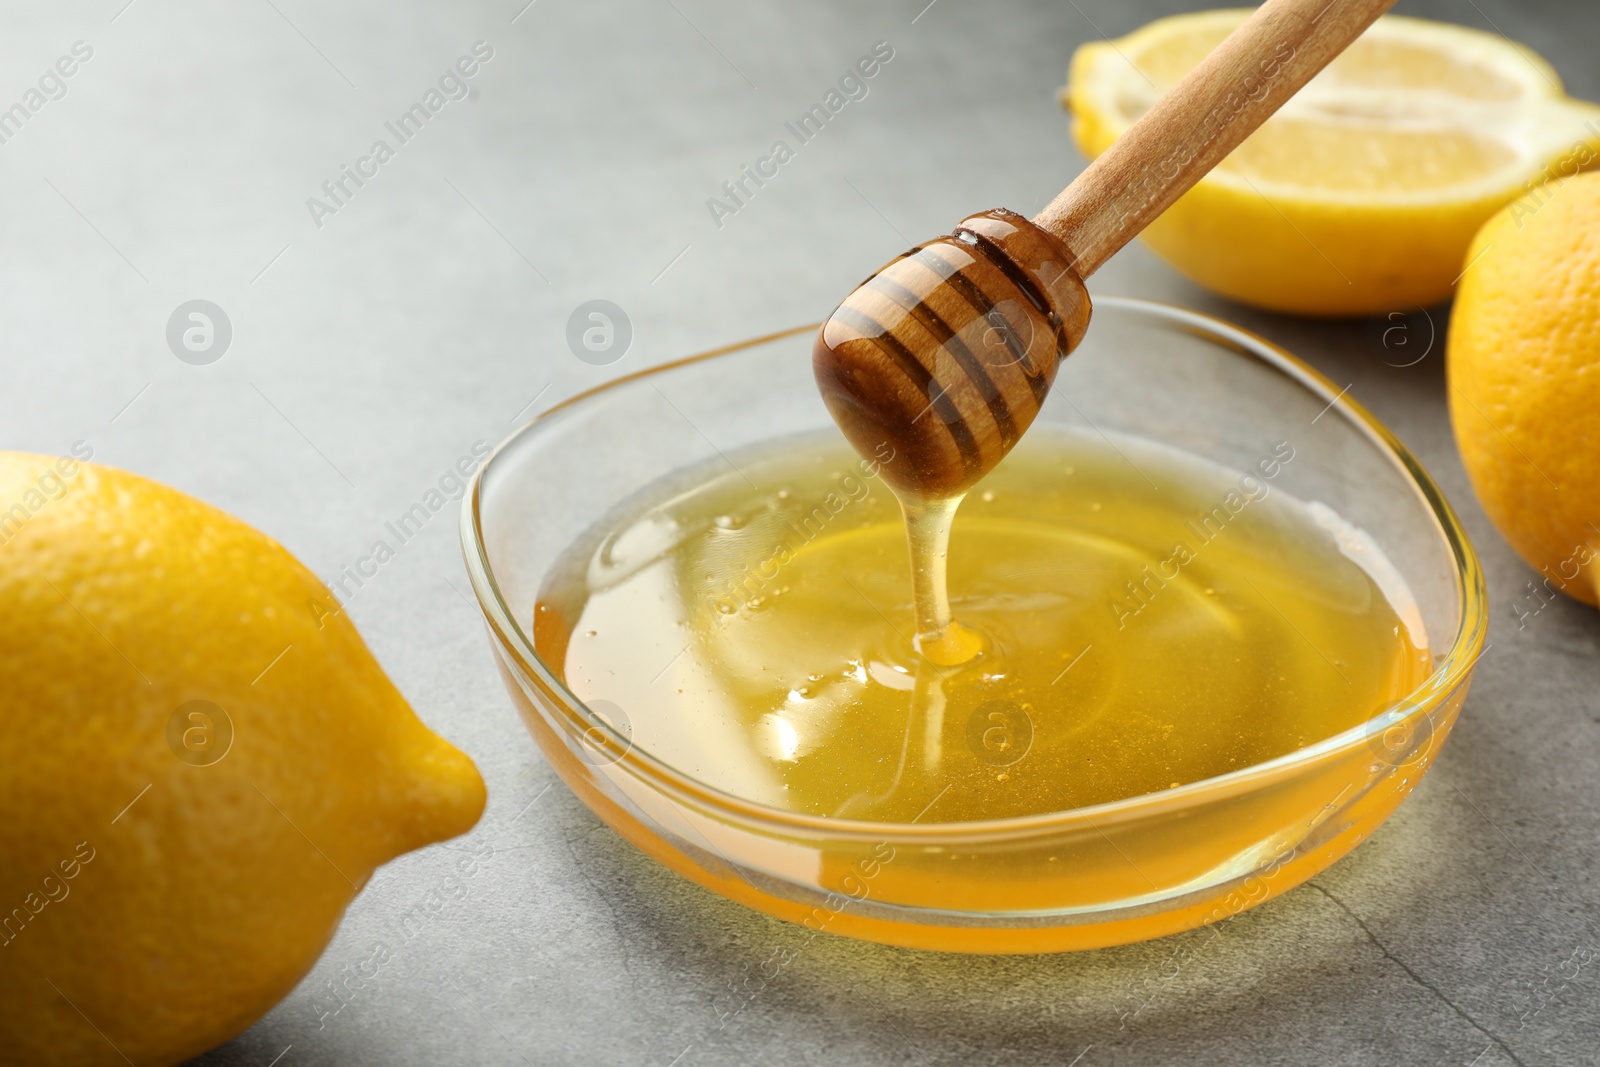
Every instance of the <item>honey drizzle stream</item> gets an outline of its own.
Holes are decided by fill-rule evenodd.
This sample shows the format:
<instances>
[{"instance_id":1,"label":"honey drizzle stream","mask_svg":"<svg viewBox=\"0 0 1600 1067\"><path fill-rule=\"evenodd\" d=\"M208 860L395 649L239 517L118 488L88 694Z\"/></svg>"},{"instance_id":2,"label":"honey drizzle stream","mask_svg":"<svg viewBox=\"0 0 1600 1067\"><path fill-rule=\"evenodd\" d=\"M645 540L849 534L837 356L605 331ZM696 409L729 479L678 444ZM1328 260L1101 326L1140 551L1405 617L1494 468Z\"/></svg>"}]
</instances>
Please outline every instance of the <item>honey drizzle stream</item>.
<instances>
[{"instance_id":1,"label":"honey drizzle stream","mask_svg":"<svg viewBox=\"0 0 1600 1067\"><path fill-rule=\"evenodd\" d=\"M987 643L980 633L954 620L947 588L948 550L950 534L956 512L965 493L942 497L917 499L907 495L900 498L909 543L916 624L915 648L926 660L937 666L948 667L966 663L985 650Z\"/></svg>"}]
</instances>

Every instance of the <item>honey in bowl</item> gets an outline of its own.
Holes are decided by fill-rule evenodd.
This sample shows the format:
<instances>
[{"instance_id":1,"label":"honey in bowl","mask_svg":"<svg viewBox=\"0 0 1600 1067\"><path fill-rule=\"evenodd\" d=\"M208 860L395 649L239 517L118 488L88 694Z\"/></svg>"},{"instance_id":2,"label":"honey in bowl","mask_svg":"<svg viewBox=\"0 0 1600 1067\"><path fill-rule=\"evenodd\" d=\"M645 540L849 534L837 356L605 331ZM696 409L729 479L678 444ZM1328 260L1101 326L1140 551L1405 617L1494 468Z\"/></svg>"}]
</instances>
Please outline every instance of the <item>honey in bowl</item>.
<instances>
[{"instance_id":1,"label":"honey in bowl","mask_svg":"<svg viewBox=\"0 0 1600 1067\"><path fill-rule=\"evenodd\" d=\"M534 645L579 700L625 713L634 745L682 773L745 801L810 816L896 824L974 822L1065 811L1161 791L1250 767L1341 733L1414 691L1433 669L1419 611L1404 583L1370 537L1322 504L1300 501L1273 483L1296 454L1288 443L1269 444L1249 471L1232 470L1143 439L1038 427L960 504L944 560L953 614L978 641L976 654L952 664L919 654L906 531L900 507L870 459L862 460L832 433L787 438L660 481L613 510L548 573L534 611Z\"/></svg>"}]
</instances>

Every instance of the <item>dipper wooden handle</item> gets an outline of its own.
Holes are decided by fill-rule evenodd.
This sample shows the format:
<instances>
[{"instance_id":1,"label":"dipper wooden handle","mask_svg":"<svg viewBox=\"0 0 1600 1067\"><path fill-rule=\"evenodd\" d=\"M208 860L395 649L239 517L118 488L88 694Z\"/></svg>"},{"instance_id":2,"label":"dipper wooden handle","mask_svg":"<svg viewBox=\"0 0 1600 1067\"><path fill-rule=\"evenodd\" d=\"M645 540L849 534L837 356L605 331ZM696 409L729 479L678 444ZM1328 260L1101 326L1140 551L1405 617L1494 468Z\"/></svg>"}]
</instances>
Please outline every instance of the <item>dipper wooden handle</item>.
<instances>
[{"instance_id":1,"label":"dipper wooden handle","mask_svg":"<svg viewBox=\"0 0 1600 1067\"><path fill-rule=\"evenodd\" d=\"M1393 4L1395 0L1268 0L1031 221L1003 208L968 217L953 231L891 261L849 295L824 324L814 347L814 369L823 400L861 455L881 460L892 449L881 474L906 499L933 499L962 493L1002 460L1037 415L1059 365L1087 331L1091 307L1084 280L1223 158Z\"/></svg>"}]
</instances>

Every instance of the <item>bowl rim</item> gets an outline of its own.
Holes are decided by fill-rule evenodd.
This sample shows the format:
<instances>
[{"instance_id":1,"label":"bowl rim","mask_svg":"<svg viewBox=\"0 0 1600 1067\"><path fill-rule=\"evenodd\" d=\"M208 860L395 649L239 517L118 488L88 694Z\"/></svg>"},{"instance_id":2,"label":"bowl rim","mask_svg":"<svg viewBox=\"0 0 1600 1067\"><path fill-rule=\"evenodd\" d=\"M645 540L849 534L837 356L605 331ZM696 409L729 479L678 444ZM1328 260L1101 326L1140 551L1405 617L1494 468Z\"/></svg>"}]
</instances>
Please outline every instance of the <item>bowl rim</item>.
<instances>
[{"instance_id":1,"label":"bowl rim","mask_svg":"<svg viewBox=\"0 0 1600 1067\"><path fill-rule=\"evenodd\" d=\"M1257 764L1184 785L1094 805L1002 819L920 823L839 819L790 811L751 801L706 783L639 748L596 715L583 718L584 729L599 729L623 754L609 766L646 779L653 788L765 832L782 830L856 840L916 839L978 843L1058 831L1080 821L1094 828L1181 810L1251 790L1266 781L1285 779L1335 753L1363 744L1417 715L1426 715L1468 681L1485 648L1488 614L1485 578L1475 550L1449 502L1418 459L1379 420L1332 381L1278 345L1246 329L1201 312L1141 298L1096 295L1093 307L1150 315L1269 365L1328 403L1323 413L1337 412L1407 475L1430 510L1451 555L1460 606L1458 627L1448 649L1428 676L1401 700L1393 702L1367 720L1316 743ZM721 346L643 369L581 391L534 415L497 444L473 476L461 512L460 528L466 569L481 610L502 650L560 700L568 713L579 717L587 708L540 656L501 593L484 543L481 512L484 479L502 453L561 413L620 386L815 330L822 324L810 323Z\"/></svg>"}]
</instances>

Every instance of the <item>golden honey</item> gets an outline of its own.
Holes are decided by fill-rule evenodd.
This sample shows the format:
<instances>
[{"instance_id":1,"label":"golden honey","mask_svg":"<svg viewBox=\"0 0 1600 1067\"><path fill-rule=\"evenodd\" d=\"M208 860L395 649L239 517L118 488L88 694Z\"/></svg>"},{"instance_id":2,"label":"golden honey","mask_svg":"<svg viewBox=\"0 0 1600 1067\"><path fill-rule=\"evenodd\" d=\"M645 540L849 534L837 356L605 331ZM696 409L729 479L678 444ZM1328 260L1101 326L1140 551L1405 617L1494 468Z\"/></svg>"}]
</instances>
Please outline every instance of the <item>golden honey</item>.
<instances>
[{"instance_id":1,"label":"golden honey","mask_svg":"<svg viewBox=\"0 0 1600 1067\"><path fill-rule=\"evenodd\" d=\"M983 651L963 664L941 665L919 655L905 523L898 503L866 461L831 434L795 438L725 458L635 495L574 546L547 582L535 610L535 645L579 698L621 722L634 744L683 773L746 800L821 817L890 822L962 822L1053 812L1133 797L1243 769L1355 727L1423 682L1432 663L1412 596L1372 540L1325 506L1289 494L1294 447L1270 442L1247 471L1231 470L1144 440L1036 428L960 505L948 543L948 591L955 618L981 636Z\"/></svg>"}]
</instances>

